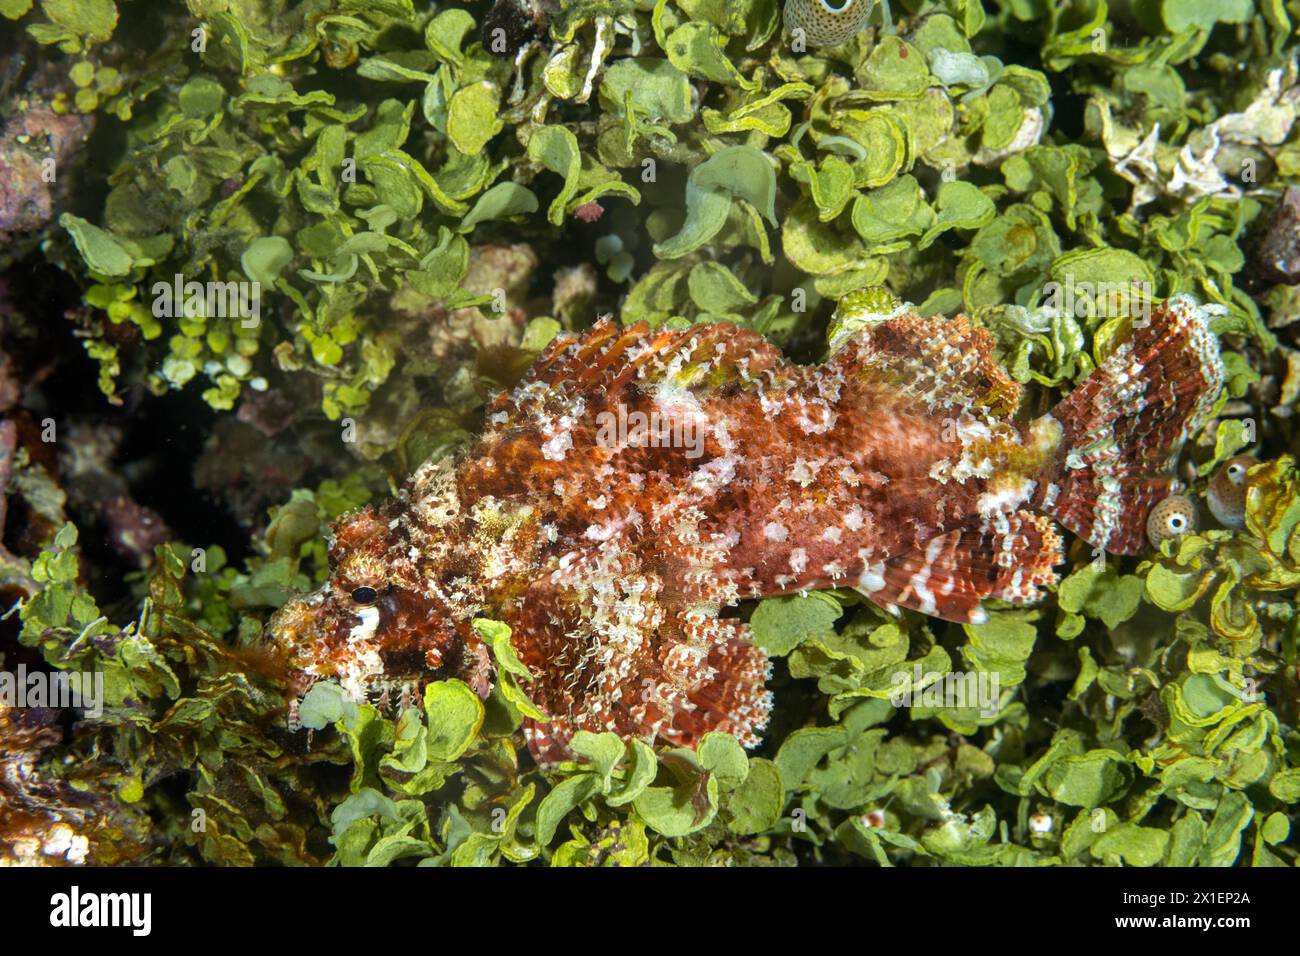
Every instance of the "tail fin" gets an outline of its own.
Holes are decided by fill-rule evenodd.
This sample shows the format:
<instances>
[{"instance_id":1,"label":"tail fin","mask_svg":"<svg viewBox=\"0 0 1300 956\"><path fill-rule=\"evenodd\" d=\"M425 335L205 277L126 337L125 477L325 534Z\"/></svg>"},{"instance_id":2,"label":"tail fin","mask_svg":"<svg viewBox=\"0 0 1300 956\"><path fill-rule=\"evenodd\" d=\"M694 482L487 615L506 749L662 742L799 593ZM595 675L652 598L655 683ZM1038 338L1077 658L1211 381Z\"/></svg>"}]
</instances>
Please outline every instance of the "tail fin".
<instances>
[{"instance_id":1,"label":"tail fin","mask_svg":"<svg viewBox=\"0 0 1300 956\"><path fill-rule=\"evenodd\" d=\"M1190 296L1176 295L1155 309L1149 319L1053 411L1035 424L1035 429L1060 432L1055 459L1038 487L1036 505L1094 546L1116 554L1133 554L1145 547L1145 520L1151 507L1172 492L1174 463L1185 440L1208 419L1225 378L1218 343L1209 329L1210 318L1225 311L1222 306L1199 306Z\"/></svg>"}]
</instances>

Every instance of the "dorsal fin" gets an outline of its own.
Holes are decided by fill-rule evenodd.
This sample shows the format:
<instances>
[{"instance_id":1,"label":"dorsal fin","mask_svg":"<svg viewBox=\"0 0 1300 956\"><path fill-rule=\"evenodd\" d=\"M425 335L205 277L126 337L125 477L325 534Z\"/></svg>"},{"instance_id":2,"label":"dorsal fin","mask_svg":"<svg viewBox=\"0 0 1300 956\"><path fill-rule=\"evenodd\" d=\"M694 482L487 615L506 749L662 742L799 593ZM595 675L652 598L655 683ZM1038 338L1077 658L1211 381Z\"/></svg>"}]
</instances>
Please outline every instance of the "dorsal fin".
<instances>
[{"instance_id":1,"label":"dorsal fin","mask_svg":"<svg viewBox=\"0 0 1300 956\"><path fill-rule=\"evenodd\" d=\"M620 473L672 483L706 468L725 436L728 398L738 391L788 391L797 385L799 371L757 332L724 322L681 329L652 329L640 322L625 329L605 319L581 336L566 335L553 341L527 376L511 391L500 395L487 409L485 428L457 477L462 487L475 489L475 494L530 496L548 502L552 522L579 522L589 517L590 501L603 499L611 509L634 504L638 488L609 480L611 474ZM708 481L715 472L705 471L700 481Z\"/></svg>"},{"instance_id":2,"label":"dorsal fin","mask_svg":"<svg viewBox=\"0 0 1300 956\"><path fill-rule=\"evenodd\" d=\"M488 410L490 423L503 412L510 416L509 425L524 424L515 419L553 398L568 400L596 397L617 401L616 396L633 383L647 387L671 383L700 395L728 384L754 382L764 373L775 370L788 375L789 367L781 353L758 332L728 323L698 325L683 329L653 329L643 322L622 328L610 319L602 319L581 336L563 335L553 340L514 391L500 394Z\"/></svg>"},{"instance_id":3,"label":"dorsal fin","mask_svg":"<svg viewBox=\"0 0 1300 956\"><path fill-rule=\"evenodd\" d=\"M966 316L922 318L914 313L903 311L869 320L843 335L827 364L839 367L850 380L855 377L886 382L896 388L900 397L924 406L927 411L984 409L994 417L1008 419L1020 405L1020 387L994 358L995 340L983 327L972 326ZM848 325L855 320L838 316Z\"/></svg>"}]
</instances>

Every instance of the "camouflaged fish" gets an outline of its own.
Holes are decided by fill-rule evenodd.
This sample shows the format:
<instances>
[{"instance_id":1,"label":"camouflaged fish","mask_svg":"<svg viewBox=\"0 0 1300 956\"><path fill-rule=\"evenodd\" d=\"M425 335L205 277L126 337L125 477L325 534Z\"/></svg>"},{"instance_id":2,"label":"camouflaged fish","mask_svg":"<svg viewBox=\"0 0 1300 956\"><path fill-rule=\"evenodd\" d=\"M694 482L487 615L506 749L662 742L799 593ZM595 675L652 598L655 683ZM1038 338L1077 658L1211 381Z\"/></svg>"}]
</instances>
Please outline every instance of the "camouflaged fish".
<instances>
[{"instance_id":1,"label":"camouflaged fish","mask_svg":"<svg viewBox=\"0 0 1300 956\"><path fill-rule=\"evenodd\" d=\"M583 335L555 338L518 386L489 405L485 433L461 458L426 462L393 499L340 520L331 543L332 579L319 591L285 605L271 627L299 673L299 691L317 679L334 678L358 696L456 675L486 696L493 682L491 658L470 622L483 617L508 623L520 658L536 675L524 688L551 720L524 724L530 750L541 764L566 758L571 735L581 728L689 746L716 729L753 746L770 713L769 664L744 622L722 613L741 601L828 587L854 587L891 612L906 608L953 622L982 622L984 601L1038 601L1064 555L1058 523L1099 549L1126 555L1143 549L1147 512L1171 491L1173 466L1182 443L1209 415L1224 375L1207 308L1182 295L1168 301L1048 416L1017 422L1020 387L995 361L993 337L963 316L924 318L863 292L841 302L826 362L812 367L792 364L758 333L723 323L670 330L602 321Z\"/></svg>"}]
</instances>

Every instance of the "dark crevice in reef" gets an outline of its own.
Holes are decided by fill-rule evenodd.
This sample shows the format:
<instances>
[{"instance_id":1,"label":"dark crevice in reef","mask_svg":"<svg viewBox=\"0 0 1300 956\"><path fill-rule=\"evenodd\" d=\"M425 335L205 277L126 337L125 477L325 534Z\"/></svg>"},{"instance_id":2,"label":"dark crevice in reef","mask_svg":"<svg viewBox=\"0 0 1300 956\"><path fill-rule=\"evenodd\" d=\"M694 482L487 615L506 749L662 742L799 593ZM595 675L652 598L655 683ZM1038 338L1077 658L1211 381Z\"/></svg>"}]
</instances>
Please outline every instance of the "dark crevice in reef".
<instances>
[{"instance_id":1,"label":"dark crevice in reef","mask_svg":"<svg viewBox=\"0 0 1300 956\"><path fill-rule=\"evenodd\" d=\"M166 519L176 538L195 545L219 544L234 561L243 558L247 545L247 535L229 515L224 505L209 495L195 493L191 486L193 469L217 416L201 397L199 388L191 387L159 397L147 397L140 407L139 425L128 432L120 453L122 461L141 464L141 472L132 489L139 503L157 511Z\"/></svg>"},{"instance_id":2,"label":"dark crevice in reef","mask_svg":"<svg viewBox=\"0 0 1300 956\"><path fill-rule=\"evenodd\" d=\"M139 386L123 390L121 405L113 405L98 388L99 365L81 347L76 319L80 293L64 271L23 260L0 276L5 301L0 313L0 346L26 383L16 411L23 446L42 454L40 434L49 420L53 422L55 440L41 461L61 485L68 485L67 518L79 526L85 583L102 602L113 602L131 597L125 576L139 567L113 546L106 523L106 499L121 496L158 516L174 538L198 545L220 544L235 560L244 556L248 539L219 501L193 491L192 470L217 415L193 388L156 398ZM21 506L10 508L4 544L19 553L28 553L26 523L32 518ZM79 480L68 472L74 462L97 465ZM117 476L110 482L101 479L108 471Z\"/></svg>"}]
</instances>

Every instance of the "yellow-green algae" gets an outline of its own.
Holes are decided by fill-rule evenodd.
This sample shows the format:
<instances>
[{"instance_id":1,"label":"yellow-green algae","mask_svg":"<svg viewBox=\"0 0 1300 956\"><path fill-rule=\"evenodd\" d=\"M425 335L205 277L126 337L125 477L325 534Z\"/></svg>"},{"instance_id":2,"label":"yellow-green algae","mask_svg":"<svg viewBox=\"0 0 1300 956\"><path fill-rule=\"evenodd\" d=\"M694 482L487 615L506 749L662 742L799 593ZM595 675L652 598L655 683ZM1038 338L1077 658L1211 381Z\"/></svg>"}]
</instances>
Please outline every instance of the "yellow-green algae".
<instances>
[{"instance_id":1,"label":"yellow-green algae","mask_svg":"<svg viewBox=\"0 0 1300 956\"><path fill-rule=\"evenodd\" d=\"M44 772L111 797L99 854L159 862L483 865L725 863L1295 865L1300 778L1295 594L1300 582L1300 489L1291 421L1298 395L1293 295L1281 288L1256 301L1242 289L1253 228L1300 171L1295 122L1295 3L1089 2L922 0L894 4L895 35L871 27L836 49L792 52L775 0L562 3L529 54L494 51L484 2L433 12L408 0L195 0L147 13L112 1L0 0L0 11L63 61L75 86L58 108L95 113L126 139L95 177L109 189L102 208L63 216L42 251L79 280L92 318L84 338L108 397L141 382L154 392L197 388L220 411L271 381L318 378L320 411L369 433L364 470L344 451L338 479L292 493L251 541L254 557L234 568L212 547L196 572L194 541L159 548L152 570L132 580L136 612L105 615L77 580L77 532L69 525L11 576L30 574L40 589L21 606L22 640L55 667L102 670L111 693L104 719L44 756ZM996 334L1004 362L1041 409L1103 359L1128 322L1099 289L1136 282L1158 299L1184 290L1228 309L1216 322L1230 379L1221 415L1188 449L1193 497L1217 464L1247 447L1265 461L1251 472L1244 530L1205 529L1134 560L1099 560L1078 544L1056 595L1039 608L997 610L979 627L884 615L849 591L775 599L747 609L761 644L776 658L777 713L762 749L748 755L722 734L687 752L581 734L573 746L586 759L545 775L531 767L516 730L529 683L502 625L479 621L504 678L486 703L455 681L436 683L400 717L320 685L287 718L281 690L256 653L264 620L285 597L324 578L327 521L376 494L429 453L449 454L468 437L483 359L435 358L438 322L457 313L477 335L515 309L521 331L502 340L526 359L560 328L584 328L606 302L625 320L744 322L810 359L823 349L834 298L876 284L928 314L965 310ZM599 270L543 297L466 284L483 245L528 244L549 273L548 249L586 243ZM155 317L151 288L178 273L197 280L258 279L268 305L255 329L218 316ZM891 704L895 673L997 675L1002 694L993 710ZM427 408L422 380L460 397L455 412ZM1078 291L1069 310L1045 305L1052 282ZM110 328L125 323L141 332L129 347Z\"/></svg>"}]
</instances>

